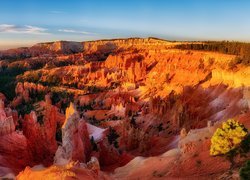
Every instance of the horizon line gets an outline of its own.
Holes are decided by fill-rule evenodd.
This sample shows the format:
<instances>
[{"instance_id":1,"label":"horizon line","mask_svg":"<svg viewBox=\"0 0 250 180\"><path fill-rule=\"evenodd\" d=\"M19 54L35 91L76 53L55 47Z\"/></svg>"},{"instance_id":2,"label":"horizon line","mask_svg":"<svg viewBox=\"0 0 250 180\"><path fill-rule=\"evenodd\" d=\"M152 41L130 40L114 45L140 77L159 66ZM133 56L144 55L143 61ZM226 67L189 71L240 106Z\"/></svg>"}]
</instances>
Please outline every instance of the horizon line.
<instances>
[{"instance_id":1,"label":"horizon line","mask_svg":"<svg viewBox=\"0 0 250 180\"><path fill-rule=\"evenodd\" d=\"M250 43L250 41L232 40L225 39L223 40L216 40L212 39L210 40L206 39L200 40L184 40L186 39L180 40L172 40L165 38L161 38L152 36L144 37L131 36L131 37L112 38L102 38L94 40L85 40L81 41L69 40L60 40L44 41L32 42L28 43L25 45L15 45L10 44L4 48L4 46L0 44L0 51L4 51L9 50L23 48L29 48L38 44L42 44L60 42L74 42L81 43L86 42L105 41L125 40L128 39L154 39L163 41L174 42L231 42L246 43ZM17 44L21 44L23 43L19 43Z\"/></svg>"}]
</instances>

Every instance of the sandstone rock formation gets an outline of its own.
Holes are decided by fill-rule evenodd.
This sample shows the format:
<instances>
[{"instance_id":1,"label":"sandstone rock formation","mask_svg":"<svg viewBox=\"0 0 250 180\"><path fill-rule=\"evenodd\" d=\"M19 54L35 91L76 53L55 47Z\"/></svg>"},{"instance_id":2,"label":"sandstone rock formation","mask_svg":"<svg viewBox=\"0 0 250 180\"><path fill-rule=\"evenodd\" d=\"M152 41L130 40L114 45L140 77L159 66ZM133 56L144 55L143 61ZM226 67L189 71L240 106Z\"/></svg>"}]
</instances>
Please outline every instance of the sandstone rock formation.
<instances>
[{"instance_id":1,"label":"sandstone rock formation","mask_svg":"<svg viewBox=\"0 0 250 180\"><path fill-rule=\"evenodd\" d=\"M32 159L29 149L28 151L28 146L26 137L20 132L16 132L15 129L16 125L11 110L7 108L5 108L4 103L0 98L0 153L0 176L3 176L9 173L16 173L18 172L28 164L33 164Z\"/></svg>"},{"instance_id":2,"label":"sandstone rock formation","mask_svg":"<svg viewBox=\"0 0 250 180\"><path fill-rule=\"evenodd\" d=\"M15 130L15 125L14 120L12 116L8 116L7 118L7 115L5 111L4 103L0 98L0 136L1 136L13 133Z\"/></svg>"},{"instance_id":3,"label":"sandstone rock formation","mask_svg":"<svg viewBox=\"0 0 250 180\"><path fill-rule=\"evenodd\" d=\"M55 163L61 163L68 162L72 160L75 161L77 160L81 162L87 162L91 150L89 136L87 128L87 126L84 120L80 119L79 114L76 110L72 102L69 107L66 110L66 118L64 123L62 127L62 146L59 146L56 153L55 158Z\"/></svg>"},{"instance_id":4,"label":"sandstone rock formation","mask_svg":"<svg viewBox=\"0 0 250 180\"><path fill-rule=\"evenodd\" d=\"M56 151L57 147L57 144L55 136L56 132L57 120L57 112L56 108L48 104L43 105L44 110L40 113L42 114L37 115L35 111L32 111L29 115L25 115L23 123L23 133L27 138L28 143L28 147L32 150L32 154L36 163L41 163L47 166L51 164L53 161L54 155Z\"/></svg>"}]
</instances>

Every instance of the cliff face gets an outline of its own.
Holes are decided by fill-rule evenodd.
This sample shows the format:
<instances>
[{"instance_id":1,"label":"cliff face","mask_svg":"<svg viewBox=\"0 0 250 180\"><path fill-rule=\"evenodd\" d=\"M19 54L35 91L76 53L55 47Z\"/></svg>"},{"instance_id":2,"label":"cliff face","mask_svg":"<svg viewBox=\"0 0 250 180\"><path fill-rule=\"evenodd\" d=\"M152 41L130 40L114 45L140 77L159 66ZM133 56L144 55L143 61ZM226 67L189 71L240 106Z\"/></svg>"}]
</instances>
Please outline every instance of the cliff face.
<instances>
[{"instance_id":1,"label":"cliff face","mask_svg":"<svg viewBox=\"0 0 250 180\"><path fill-rule=\"evenodd\" d=\"M135 47L141 49L150 47L156 49L162 48L164 49L179 43L172 43L162 40L151 38L142 39L140 38L131 38L129 39L106 40L83 42L62 41L43 43L39 43L29 48L21 48L8 50L0 52L0 58L22 58L40 56L46 56L56 54L69 54L82 52L91 53L97 52L106 53L110 53L114 51L119 49Z\"/></svg>"},{"instance_id":2,"label":"cliff face","mask_svg":"<svg viewBox=\"0 0 250 180\"><path fill-rule=\"evenodd\" d=\"M105 52L109 52L113 50L122 49L130 49L128 48L135 49L149 49L147 48L154 49L161 49L163 50L170 47L175 45L176 44L180 44L177 42L178 43L174 43L163 40L152 38L130 38L128 39L121 39L107 40L91 41L87 42L83 42L84 50L88 52L94 52L98 51Z\"/></svg>"},{"instance_id":3,"label":"cliff face","mask_svg":"<svg viewBox=\"0 0 250 180\"><path fill-rule=\"evenodd\" d=\"M58 42L44 43L40 43L36 45L31 47L31 49L34 51L38 51L39 49L41 53L43 52L54 53L68 54L81 52L83 49L82 44L80 42L76 42L60 41L56 41Z\"/></svg>"}]
</instances>

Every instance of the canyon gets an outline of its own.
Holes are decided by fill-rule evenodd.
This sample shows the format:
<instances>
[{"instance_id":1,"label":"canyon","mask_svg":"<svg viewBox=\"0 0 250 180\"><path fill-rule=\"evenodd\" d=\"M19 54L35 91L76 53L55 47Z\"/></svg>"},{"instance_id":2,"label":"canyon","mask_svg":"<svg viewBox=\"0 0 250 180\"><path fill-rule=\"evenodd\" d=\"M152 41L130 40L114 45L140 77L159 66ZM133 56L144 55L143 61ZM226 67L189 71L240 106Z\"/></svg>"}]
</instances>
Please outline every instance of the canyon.
<instances>
[{"instance_id":1,"label":"canyon","mask_svg":"<svg viewBox=\"0 0 250 180\"><path fill-rule=\"evenodd\" d=\"M237 157L234 170L230 170L230 163L222 156L211 156L209 152L212 135L223 122L230 118L237 118L246 128L250 128L249 110L250 104L250 65L235 61L239 55L231 53L224 53L216 51L180 48L181 46L204 45L209 42L186 42L170 41L154 38L129 38L80 42L61 41L37 44L31 47L0 51L0 128L0 177L14 179L41 179L45 178L56 179L161 179L239 179L238 170L249 157L250 153L243 157Z\"/></svg>"}]
</instances>

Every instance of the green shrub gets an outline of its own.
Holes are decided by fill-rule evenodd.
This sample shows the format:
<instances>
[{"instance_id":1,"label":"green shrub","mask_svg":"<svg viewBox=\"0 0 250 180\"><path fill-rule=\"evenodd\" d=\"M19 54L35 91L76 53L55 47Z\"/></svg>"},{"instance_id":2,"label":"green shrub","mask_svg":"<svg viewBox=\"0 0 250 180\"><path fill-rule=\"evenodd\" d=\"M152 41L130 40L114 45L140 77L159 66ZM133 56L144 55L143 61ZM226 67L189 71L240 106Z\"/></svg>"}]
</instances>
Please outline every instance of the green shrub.
<instances>
[{"instance_id":1,"label":"green shrub","mask_svg":"<svg viewBox=\"0 0 250 180\"><path fill-rule=\"evenodd\" d=\"M56 133L56 141L61 142L62 142L62 129L61 128L57 128Z\"/></svg>"},{"instance_id":2,"label":"green shrub","mask_svg":"<svg viewBox=\"0 0 250 180\"><path fill-rule=\"evenodd\" d=\"M0 92L1 92L6 96L8 100L12 100L15 96L15 87L16 85L15 78L14 76L2 75L0 73Z\"/></svg>"},{"instance_id":3,"label":"green shrub","mask_svg":"<svg viewBox=\"0 0 250 180\"><path fill-rule=\"evenodd\" d=\"M44 123L44 118L43 120L44 116L45 115L40 114L39 116L38 114L37 120L40 125L43 125Z\"/></svg>"},{"instance_id":4,"label":"green shrub","mask_svg":"<svg viewBox=\"0 0 250 180\"><path fill-rule=\"evenodd\" d=\"M92 150L97 152L98 151L98 147L95 141L93 136L91 136L91 141L90 139L91 142Z\"/></svg>"},{"instance_id":5,"label":"green shrub","mask_svg":"<svg viewBox=\"0 0 250 180\"><path fill-rule=\"evenodd\" d=\"M239 172L240 178L242 180L249 180L250 178L250 160L248 160L244 165L242 168L241 167Z\"/></svg>"},{"instance_id":6,"label":"green shrub","mask_svg":"<svg viewBox=\"0 0 250 180\"><path fill-rule=\"evenodd\" d=\"M111 127L109 127L109 134L107 135L109 144L112 145L113 143L114 147L118 148L118 144L117 140L119 137L119 136L115 130L116 129L114 129Z\"/></svg>"},{"instance_id":7,"label":"green shrub","mask_svg":"<svg viewBox=\"0 0 250 180\"><path fill-rule=\"evenodd\" d=\"M247 135L245 139L241 142L239 149L239 153L243 156L250 151L250 135Z\"/></svg>"},{"instance_id":8,"label":"green shrub","mask_svg":"<svg viewBox=\"0 0 250 180\"><path fill-rule=\"evenodd\" d=\"M19 115L23 116L22 117L26 114L29 114L33 109L34 111L34 107L32 103L27 103L24 101L22 101L22 103L16 107L16 109Z\"/></svg>"}]
</instances>

